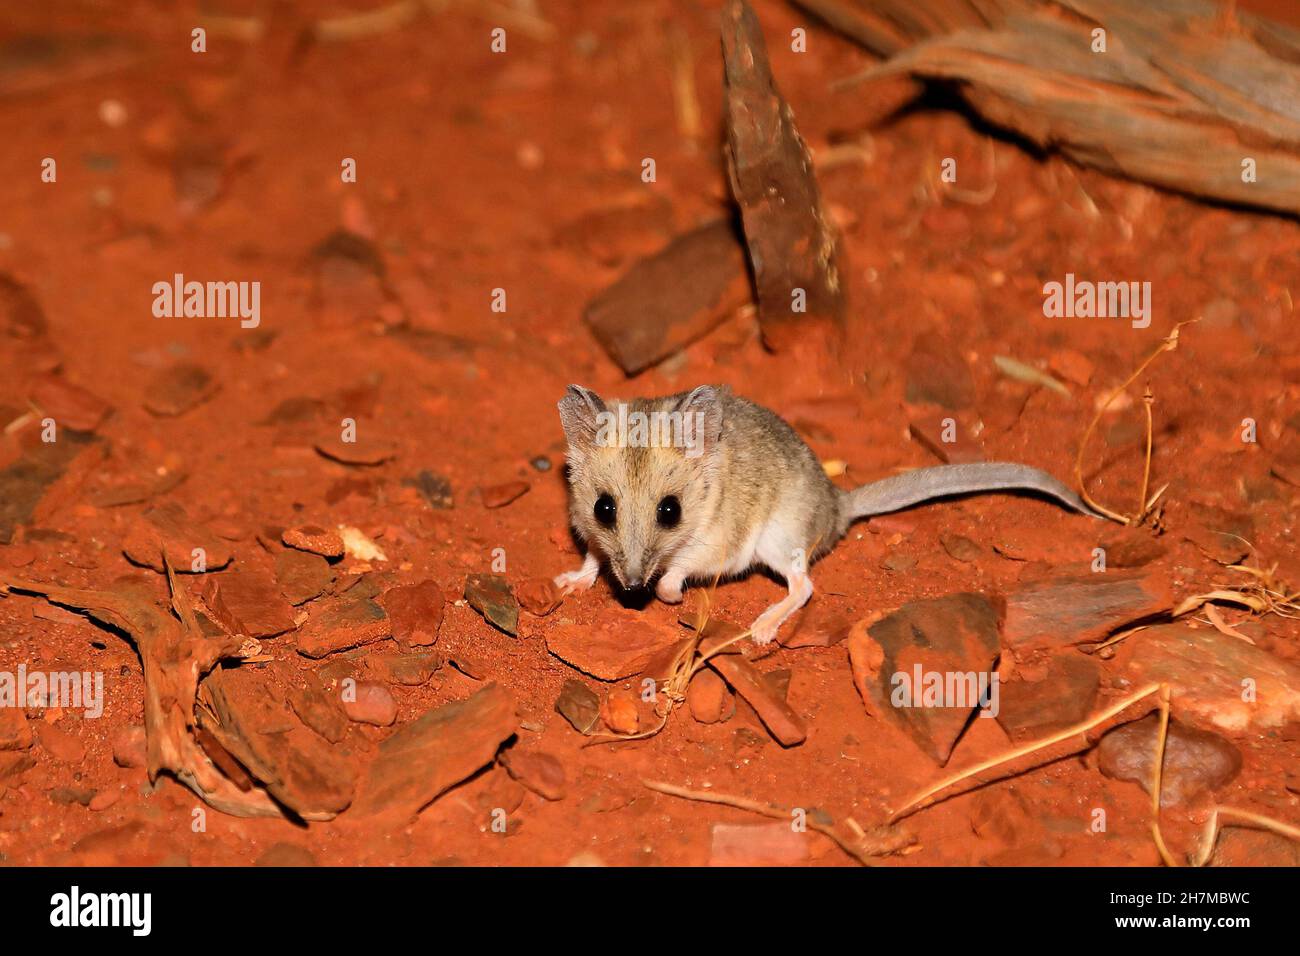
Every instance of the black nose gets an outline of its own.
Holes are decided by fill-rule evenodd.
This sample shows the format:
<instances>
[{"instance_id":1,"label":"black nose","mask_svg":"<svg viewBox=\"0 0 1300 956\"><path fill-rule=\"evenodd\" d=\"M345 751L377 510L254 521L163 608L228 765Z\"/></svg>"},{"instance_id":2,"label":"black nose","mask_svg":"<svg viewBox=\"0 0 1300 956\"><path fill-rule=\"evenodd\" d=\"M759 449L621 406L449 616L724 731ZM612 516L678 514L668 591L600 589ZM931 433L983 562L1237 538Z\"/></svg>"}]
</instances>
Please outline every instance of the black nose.
<instances>
[{"instance_id":1,"label":"black nose","mask_svg":"<svg viewBox=\"0 0 1300 956\"><path fill-rule=\"evenodd\" d=\"M629 590L638 590L642 588L644 584L643 578L639 576L629 576L626 581L626 585Z\"/></svg>"}]
</instances>

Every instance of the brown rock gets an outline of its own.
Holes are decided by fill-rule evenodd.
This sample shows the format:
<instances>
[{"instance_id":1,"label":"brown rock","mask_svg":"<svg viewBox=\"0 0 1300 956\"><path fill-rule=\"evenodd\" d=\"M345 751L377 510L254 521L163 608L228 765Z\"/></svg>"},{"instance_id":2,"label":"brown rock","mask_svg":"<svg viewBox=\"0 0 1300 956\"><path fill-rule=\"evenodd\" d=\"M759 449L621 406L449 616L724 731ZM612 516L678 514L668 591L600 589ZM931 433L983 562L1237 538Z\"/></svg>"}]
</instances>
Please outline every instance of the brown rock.
<instances>
[{"instance_id":1,"label":"brown rock","mask_svg":"<svg viewBox=\"0 0 1300 956\"><path fill-rule=\"evenodd\" d=\"M36 761L29 751L18 751L16 752L0 752L0 784L7 784L14 785L25 773L36 765Z\"/></svg>"},{"instance_id":2,"label":"brown rock","mask_svg":"<svg viewBox=\"0 0 1300 956\"><path fill-rule=\"evenodd\" d=\"M1151 683L1167 682L1171 689L1174 714L1182 721L1234 736L1283 727L1290 721L1300 720L1300 667L1272 655L1261 648L1211 629L1193 629L1181 623L1144 629L1121 644L1115 661L1135 687Z\"/></svg>"},{"instance_id":3,"label":"brown rock","mask_svg":"<svg viewBox=\"0 0 1300 956\"><path fill-rule=\"evenodd\" d=\"M972 436L970 428L961 422L951 426L937 414L909 422L909 431L914 439L943 463L958 463L979 462L985 460L982 444Z\"/></svg>"},{"instance_id":4,"label":"brown rock","mask_svg":"<svg viewBox=\"0 0 1300 956\"><path fill-rule=\"evenodd\" d=\"M1236 777L1242 767L1242 755L1236 747L1216 734L1191 728L1170 720L1166 739L1161 782L1161 806L1185 804L1202 793L1218 789ZM1151 793L1160 718L1158 713L1108 731L1097 747L1098 764L1102 773L1109 777L1138 783L1147 793Z\"/></svg>"},{"instance_id":5,"label":"brown rock","mask_svg":"<svg viewBox=\"0 0 1300 956\"><path fill-rule=\"evenodd\" d=\"M844 312L843 279L838 269L836 239L832 224L825 218L811 159L795 126L792 111L780 95L772 75L761 27L752 9L742 0L725 0L722 15L722 40L724 67L724 119L726 127L728 168L732 191L740 210L753 271L764 343L777 351L791 346L808 329L808 320L819 319L841 324ZM792 294L797 289L804 292L803 310L795 310Z\"/></svg>"},{"instance_id":6,"label":"brown rock","mask_svg":"<svg viewBox=\"0 0 1300 956\"><path fill-rule=\"evenodd\" d=\"M349 591L328 606L316 611L296 635L297 651L304 656L317 659L338 651L371 643L391 636L391 624L382 607L371 599Z\"/></svg>"},{"instance_id":7,"label":"brown rock","mask_svg":"<svg viewBox=\"0 0 1300 956\"><path fill-rule=\"evenodd\" d=\"M120 800L121 794L121 790L117 788L111 788L99 791L92 798L87 805L89 810L93 812L101 812L110 808Z\"/></svg>"},{"instance_id":8,"label":"brown rock","mask_svg":"<svg viewBox=\"0 0 1300 956\"><path fill-rule=\"evenodd\" d=\"M540 751L523 750L517 746L505 749L499 758L502 765L513 779L545 799L553 801L563 799L566 792L566 777L563 766L557 758L550 754Z\"/></svg>"},{"instance_id":9,"label":"brown rock","mask_svg":"<svg viewBox=\"0 0 1300 956\"><path fill-rule=\"evenodd\" d=\"M867 628L869 635L884 651L879 674L864 687L872 699L872 712L885 715L900 725L924 751L944 766L978 702L981 680L987 681L999 652L996 613L989 601L979 594L954 594L939 598L911 602ZM936 681L944 692L934 695Z\"/></svg>"},{"instance_id":10,"label":"brown rock","mask_svg":"<svg viewBox=\"0 0 1300 956\"><path fill-rule=\"evenodd\" d=\"M377 466L396 457L397 447L395 443L387 439L363 437L358 436L356 441L344 441L340 433L315 442L315 450L322 456L344 464L362 466Z\"/></svg>"},{"instance_id":11,"label":"brown rock","mask_svg":"<svg viewBox=\"0 0 1300 956\"><path fill-rule=\"evenodd\" d=\"M570 679L565 682L555 704L555 709L581 734L588 735L592 732L600 717L601 704L599 696L579 680Z\"/></svg>"},{"instance_id":12,"label":"brown rock","mask_svg":"<svg viewBox=\"0 0 1300 956\"><path fill-rule=\"evenodd\" d=\"M1002 635L1003 645L1019 659L1035 651L1059 648L1098 641L1120 627L1171 608L1173 601L1168 576L1157 572L1127 571L1109 571L1051 578L1020 585L1007 596Z\"/></svg>"},{"instance_id":13,"label":"brown rock","mask_svg":"<svg viewBox=\"0 0 1300 956\"><path fill-rule=\"evenodd\" d=\"M333 744L343 740L348 730L348 717L342 708L339 694L327 691L317 676L308 672L300 685L290 687L287 697L290 707L305 725Z\"/></svg>"},{"instance_id":14,"label":"brown rock","mask_svg":"<svg viewBox=\"0 0 1300 956\"><path fill-rule=\"evenodd\" d=\"M1080 723L1091 715L1098 693L1101 675L1100 665L1091 658L1079 653L1066 652L1053 657L1042 680L1000 682L996 718L1013 742L1027 742Z\"/></svg>"},{"instance_id":15,"label":"brown rock","mask_svg":"<svg viewBox=\"0 0 1300 956\"><path fill-rule=\"evenodd\" d=\"M494 574L472 574L467 576L464 593L467 602L487 620L500 630L513 637L517 635L519 606L505 578Z\"/></svg>"},{"instance_id":16,"label":"brown rock","mask_svg":"<svg viewBox=\"0 0 1300 956\"><path fill-rule=\"evenodd\" d=\"M337 532L314 525L303 525L283 531L282 540L286 546L318 555L328 559L341 558L345 552L343 539Z\"/></svg>"},{"instance_id":17,"label":"brown rock","mask_svg":"<svg viewBox=\"0 0 1300 956\"><path fill-rule=\"evenodd\" d=\"M729 703L732 703L732 695L724 680L711 670L705 669L700 671L692 678L688 687L687 702L692 716L699 722L708 724L717 723L721 721Z\"/></svg>"},{"instance_id":18,"label":"brown rock","mask_svg":"<svg viewBox=\"0 0 1300 956\"><path fill-rule=\"evenodd\" d=\"M0 751L14 751L27 749L33 744L33 735L22 708L12 706L0 705Z\"/></svg>"},{"instance_id":19,"label":"brown rock","mask_svg":"<svg viewBox=\"0 0 1300 956\"><path fill-rule=\"evenodd\" d=\"M484 506L490 509L502 507L511 503L516 500L528 491L530 487L528 482L517 480L486 486L481 489L481 498Z\"/></svg>"},{"instance_id":20,"label":"brown rock","mask_svg":"<svg viewBox=\"0 0 1300 956\"><path fill-rule=\"evenodd\" d=\"M546 642L550 653L581 671L602 680L615 681L642 673L657 656L678 643L677 631L656 625L635 612L611 607L593 626L561 622L546 633Z\"/></svg>"},{"instance_id":21,"label":"brown rock","mask_svg":"<svg viewBox=\"0 0 1300 956\"><path fill-rule=\"evenodd\" d=\"M228 565L234 555L227 543L190 519L182 507L171 501L146 510L129 528L123 544L123 552L132 562L152 569L160 573L164 572L163 553L175 572L186 573L218 570Z\"/></svg>"},{"instance_id":22,"label":"brown rock","mask_svg":"<svg viewBox=\"0 0 1300 956\"><path fill-rule=\"evenodd\" d=\"M523 582L515 591L516 598L523 609L537 616L546 616L558 608L563 601L563 595L550 577L536 577Z\"/></svg>"},{"instance_id":23,"label":"brown rock","mask_svg":"<svg viewBox=\"0 0 1300 956\"><path fill-rule=\"evenodd\" d=\"M412 653L392 653L372 654L366 658L367 665L375 674L388 682L405 686L417 686L425 684L442 665L444 659L440 654L431 652L416 652Z\"/></svg>"},{"instance_id":24,"label":"brown rock","mask_svg":"<svg viewBox=\"0 0 1300 956\"><path fill-rule=\"evenodd\" d=\"M30 399L44 415L54 419L57 426L85 432L95 432L112 407L87 390L72 384L57 376L45 375L37 379L30 390Z\"/></svg>"},{"instance_id":25,"label":"brown rock","mask_svg":"<svg viewBox=\"0 0 1300 956\"><path fill-rule=\"evenodd\" d=\"M634 264L623 277L591 301L583 317L597 340L626 374L633 375L664 359L705 334L751 299L752 293L743 244L730 218L712 220L674 239L665 249Z\"/></svg>"},{"instance_id":26,"label":"brown rock","mask_svg":"<svg viewBox=\"0 0 1300 956\"><path fill-rule=\"evenodd\" d=\"M119 766L125 768L141 768L147 766L147 743L145 727L137 725L131 725L122 728L115 732L112 740L113 760Z\"/></svg>"},{"instance_id":27,"label":"brown rock","mask_svg":"<svg viewBox=\"0 0 1300 956\"><path fill-rule=\"evenodd\" d=\"M35 735L39 745L57 761L72 764L80 764L85 758L85 748L77 737L53 724L42 722L36 724Z\"/></svg>"},{"instance_id":28,"label":"brown rock","mask_svg":"<svg viewBox=\"0 0 1300 956\"><path fill-rule=\"evenodd\" d=\"M616 734L629 735L637 733L639 726L639 712L636 695L622 689L610 691L602 704L600 715L607 727Z\"/></svg>"},{"instance_id":29,"label":"brown rock","mask_svg":"<svg viewBox=\"0 0 1300 956\"><path fill-rule=\"evenodd\" d=\"M267 671L250 668L217 668L200 684L200 699L205 706L196 708L200 725L254 778L262 783L274 798L309 822L329 820L351 804L356 784L356 764L298 721Z\"/></svg>"},{"instance_id":30,"label":"brown rock","mask_svg":"<svg viewBox=\"0 0 1300 956\"><path fill-rule=\"evenodd\" d=\"M232 633L259 639L273 637L293 629L295 625L292 607L274 582L260 574L239 569L235 569L204 577L201 598L214 618Z\"/></svg>"},{"instance_id":31,"label":"brown rock","mask_svg":"<svg viewBox=\"0 0 1300 956\"><path fill-rule=\"evenodd\" d=\"M358 816L386 813L407 818L445 791L492 761L501 743L514 734L517 722L514 702L503 688L492 682L468 699L430 710L383 741L367 775L353 813Z\"/></svg>"},{"instance_id":32,"label":"brown rock","mask_svg":"<svg viewBox=\"0 0 1300 956\"><path fill-rule=\"evenodd\" d=\"M356 682L355 688L350 689L345 687L342 696L343 709L349 719L355 722L370 724L376 726L389 726L395 722L397 714L397 704L391 693L384 685L367 681Z\"/></svg>"},{"instance_id":33,"label":"brown rock","mask_svg":"<svg viewBox=\"0 0 1300 956\"><path fill-rule=\"evenodd\" d=\"M966 563L971 563L980 559L985 553L978 544L964 536L952 534L940 534L940 542L946 552L954 559Z\"/></svg>"},{"instance_id":34,"label":"brown rock","mask_svg":"<svg viewBox=\"0 0 1300 956\"><path fill-rule=\"evenodd\" d=\"M398 643L408 647L432 645L436 643L444 614L444 596L434 581L427 580L416 584L397 586L386 591L380 600L391 622L393 636Z\"/></svg>"},{"instance_id":35,"label":"brown rock","mask_svg":"<svg viewBox=\"0 0 1300 956\"><path fill-rule=\"evenodd\" d=\"M778 692L752 664L739 655L718 654L708 659L709 666L720 675L739 696L754 709L763 724L776 740L786 747L797 745L807 738L807 730L804 721L786 702L783 695Z\"/></svg>"},{"instance_id":36,"label":"brown rock","mask_svg":"<svg viewBox=\"0 0 1300 956\"><path fill-rule=\"evenodd\" d=\"M284 842L277 842L269 847L259 855L254 865L259 867L298 868L315 867L319 865L311 851L301 845Z\"/></svg>"},{"instance_id":37,"label":"brown rock","mask_svg":"<svg viewBox=\"0 0 1300 956\"><path fill-rule=\"evenodd\" d=\"M1254 523L1250 515L1207 504L1193 502L1190 507L1190 520L1185 531L1186 538L1196 544L1207 556L1224 565L1239 563L1250 551L1254 535Z\"/></svg>"},{"instance_id":38,"label":"brown rock","mask_svg":"<svg viewBox=\"0 0 1300 956\"><path fill-rule=\"evenodd\" d=\"M182 363L157 372L145 386L144 406L149 412L162 417L173 417L181 415L212 398L220 387L206 369L194 363Z\"/></svg>"},{"instance_id":39,"label":"brown rock","mask_svg":"<svg viewBox=\"0 0 1300 956\"><path fill-rule=\"evenodd\" d=\"M335 578L335 572L324 558L317 555L295 550L285 550L275 556L275 573L281 589L287 600L296 607L319 596L332 584Z\"/></svg>"}]
</instances>

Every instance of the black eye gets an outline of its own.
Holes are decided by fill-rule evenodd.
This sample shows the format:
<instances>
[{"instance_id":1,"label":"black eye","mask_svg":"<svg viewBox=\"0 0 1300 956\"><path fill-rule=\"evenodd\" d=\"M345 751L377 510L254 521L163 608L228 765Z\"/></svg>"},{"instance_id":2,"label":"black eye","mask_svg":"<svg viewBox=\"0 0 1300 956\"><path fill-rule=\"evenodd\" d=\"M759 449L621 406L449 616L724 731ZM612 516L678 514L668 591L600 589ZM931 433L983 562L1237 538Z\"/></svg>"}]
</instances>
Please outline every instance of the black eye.
<instances>
[{"instance_id":1,"label":"black eye","mask_svg":"<svg viewBox=\"0 0 1300 956\"><path fill-rule=\"evenodd\" d=\"M676 526L681 518L681 507L677 496L667 496L658 503L656 516L658 524L662 527L670 528Z\"/></svg>"},{"instance_id":2,"label":"black eye","mask_svg":"<svg viewBox=\"0 0 1300 956\"><path fill-rule=\"evenodd\" d=\"M616 505L614 500L609 494L602 494L597 500L594 507L594 516L599 523L607 527L612 527L616 519Z\"/></svg>"}]
</instances>

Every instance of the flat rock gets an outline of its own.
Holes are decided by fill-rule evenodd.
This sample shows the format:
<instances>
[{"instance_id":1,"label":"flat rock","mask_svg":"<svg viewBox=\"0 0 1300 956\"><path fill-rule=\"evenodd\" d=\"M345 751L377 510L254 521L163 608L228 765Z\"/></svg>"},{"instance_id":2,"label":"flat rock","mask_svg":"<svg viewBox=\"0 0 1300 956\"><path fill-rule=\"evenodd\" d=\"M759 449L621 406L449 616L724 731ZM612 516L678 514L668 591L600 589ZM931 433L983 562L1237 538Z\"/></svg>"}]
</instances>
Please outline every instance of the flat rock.
<instances>
[{"instance_id":1,"label":"flat rock","mask_svg":"<svg viewBox=\"0 0 1300 956\"><path fill-rule=\"evenodd\" d=\"M600 719L601 702L599 696L578 679L567 679L564 684L555 704L555 710L565 718L575 730L584 735L590 735Z\"/></svg>"},{"instance_id":2,"label":"flat rock","mask_svg":"<svg viewBox=\"0 0 1300 956\"><path fill-rule=\"evenodd\" d=\"M347 734L349 719L342 707L339 694L329 692L316 675L308 672L300 685L291 685L286 697L289 706L304 724L329 742L336 743L342 741Z\"/></svg>"},{"instance_id":3,"label":"flat rock","mask_svg":"<svg viewBox=\"0 0 1300 956\"><path fill-rule=\"evenodd\" d=\"M366 664L375 675L391 683L407 686L419 686L426 683L444 662L442 655L434 652L413 652L411 653L391 653L371 654L366 659Z\"/></svg>"},{"instance_id":4,"label":"flat rock","mask_svg":"<svg viewBox=\"0 0 1300 956\"><path fill-rule=\"evenodd\" d=\"M305 820L329 820L351 804L356 784L356 764L303 724L290 710L287 702L267 673L250 668L217 668L201 684L200 695L206 707L198 708L201 726L208 730L251 776L262 783L273 797Z\"/></svg>"},{"instance_id":5,"label":"flat rock","mask_svg":"<svg viewBox=\"0 0 1300 956\"><path fill-rule=\"evenodd\" d=\"M1050 578L1019 585L1006 596L1006 608L1002 631L1003 645L1019 659L1039 650L1050 650L1099 641L1116 629L1172 608L1173 600L1168 575L1153 571L1108 571Z\"/></svg>"},{"instance_id":6,"label":"flat rock","mask_svg":"<svg viewBox=\"0 0 1300 956\"><path fill-rule=\"evenodd\" d=\"M112 409L109 404L84 388L72 384L60 377L52 375L43 375L34 382L29 393L30 400L44 415L54 419L57 426L85 432L94 432Z\"/></svg>"},{"instance_id":7,"label":"flat rock","mask_svg":"<svg viewBox=\"0 0 1300 956\"><path fill-rule=\"evenodd\" d=\"M529 490L530 486L526 481L516 480L483 487L480 492L482 502L486 508L492 509L503 507L515 501Z\"/></svg>"},{"instance_id":8,"label":"flat rock","mask_svg":"<svg viewBox=\"0 0 1300 956\"><path fill-rule=\"evenodd\" d=\"M335 573L326 559L311 553L294 550L284 550L275 556L275 574L285 598L294 606L301 605L321 595L334 581Z\"/></svg>"},{"instance_id":9,"label":"flat rock","mask_svg":"<svg viewBox=\"0 0 1300 956\"><path fill-rule=\"evenodd\" d=\"M0 703L0 751L18 751L30 748L33 742L33 734L22 708Z\"/></svg>"},{"instance_id":10,"label":"flat rock","mask_svg":"<svg viewBox=\"0 0 1300 956\"><path fill-rule=\"evenodd\" d=\"M940 543L949 556L964 563L972 563L978 561L986 552L975 542L969 538L960 535L944 533L940 535Z\"/></svg>"},{"instance_id":11,"label":"flat rock","mask_svg":"<svg viewBox=\"0 0 1300 956\"><path fill-rule=\"evenodd\" d=\"M980 462L985 460L982 444L972 436L971 431L964 423L959 423L950 428L937 414L915 419L909 423L909 432L919 444L944 463L959 463Z\"/></svg>"},{"instance_id":12,"label":"flat rock","mask_svg":"<svg viewBox=\"0 0 1300 956\"><path fill-rule=\"evenodd\" d=\"M130 527L123 543L123 552L133 563L150 568L160 573L164 572L163 553L176 573L187 573L218 570L230 563L234 554L227 543L204 527L192 521L181 506L173 502L167 502L146 510ZM196 566L196 551L201 551L201 567Z\"/></svg>"},{"instance_id":13,"label":"flat rock","mask_svg":"<svg viewBox=\"0 0 1300 956\"><path fill-rule=\"evenodd\" d=\"M499 684L490 683L469 698L432 709L386 738L369 768L353 813L361 817L383 813L409 818L448 789L492 762L500 745L515 733L517 722L514 700Z\"/></svg>"},{"instance_id":14,"label":"flat rock","mask_svg":"<svg viewBox=\"0 0 1300 956\"><path fill-rule=\"evenodd\" d=\"M562 800L566 792L566 776L562 763L553 755L542 751L526 749L515 746L502 751L499 760L510 776L525 787L547 800L553 801Z\"/></svg>"},{"instance_id":15,"label":"flat rock","mask_svg":"<svg viewBox=\"0 0 1300 956\"><path fill-rule=\"evenodd\" d=\"M1205 503L1193 502L1190 506L1190 518L1184 535L1213 560L1225 565L1240 563L1250 552L1254 538L1254 523L1250 515L1233 511Z\"/></svg>"},{"instance_id":16,"label":"flat rock","mask_svg":"<svg viewBox=\"0 0 1300 956\"><path fill-rule=\"evenodd\" d=\"M77 736L52 724L42 721L38 721L35 728L36 739L42 749L49 753L51 757L58 761L71 764L79 764L86 758L85 748Z\"/></svg>"},{"instance_id":17,"label":"flat rock","mask_svg":"<svg viewBox=\"0 0 1300 956\"><path fill-rule=\"evenodd\" d=\"M383 438L358 437L356 441L344 441L342 435L338 434L317 441L314 446L316 451L323 456L343 464L361 466L377 466L396 457L397 447L395 442Z\"/></svg>"},{"instance_id":18,"label":"flat rock","mask_svg":"<svg viewBox=\"0 0 1300 956\"><path fill-rule=\"evenodd\" d=\"M19 526L28 523L46 492L64 473L77 454L89 444L90 439L72 434L52 443L42 443L0 470L0 544L9 544Z\"/></svg>"},{"instance_id":19,"label":"flat rock","mask_svg":"<svg viewBox=\"0 0 1300 956\"><path fill-rule=\"evenodd\" d=\"M345 552L343 539L337 532L314 525L303 525L284 530L281 540L286 546L315 554L328 559L341 558Z\"/></svg>"},{"instance_id":20,"label":"flat rock","mask_svg":"<svg viewBox=\"0 0 1300 956\"><path fill-rule=\"evenodd\" d=\"M297 844L282 842L277 842L269 847L259 855L254 864L259 867L298 868L315 867L319 865L314 855L307 848Z\"/></svg>"},{"instance_id":21,"label":"flat rock","mask_svg":"<svg viewBox=\"0 0 1300 956\"><path fill-rule=\"evenodd\" d=\"M865 681L864 688L872 698L872 713L888 715L926 752L944 766L979 701L971 686L990 673L999 653L996 610L986 597L977 594L963 593L911 602L867 628L867 635L880 647L881 661L874 679ZM925 694L929 682L937 679L952 685L954 695L931 702Z\"/></svg>"},{"instance_id":22,"label":"flat rock","mask_svg":"<svg viewBox=\"0 0 1300 956\"><path fill-rule=\"evenodd\" d=\"M779 743L787 747L797 745L807 738L807 728L805 722L789 705L779 684L771 681L747 660L739 655L718 654L708 659L709 666L720 675L737 695L752 707L765 727Z\"/></svg>"},{"instance_id":23,"label":"flat rock","mask_svg":"<svg viewBox=\"0 0 1300 956\"><path fill-rule=\"evenodd\" d=\"M1242 767L1242 755L1235 746L1217 734L1192 728L1171 719L1167 732L1161 782L1161 806L1169 806L1187 803L1200 794L1218 789L1236 777ZM1111 730L1102 737L1097 748L1099 770L1108 777L1138 783L1147 793L1151 792L1160 718L1158 712Z\"/></svg>"},{"instance_id":24,"label":"flat rock","mask_svg":"<svg viewBox=\"0 0 1300 956\"><path fill-rule=\"evenodd\" d=\"M218 392L219 385L206 368L193 363L182 363L159 371L146 383L144 405L149 412L160 417L173 417L181 415L211 399Z\"/></svg>"},{"instance_id":25,"label":"flat rock","mask_svg":"<svg viewBox=\"0 0 1300 956\"><path fill-rule=\"evenodd\" d=\"M362 594L348 592L331 603L317 610L296 634L297 652L309 658L320 658L335 652L375 642L391 636L391 624L381 605Z\"/></svg>"},{"instance_id":26,"label":"flat rock","mask_svg":"<svg viewBox=\"0 0 1300 956\"><path fill-rule=\"evenodd\" d=\"M464 593L467 602L490 623L510 636L517 636L519 607L508 583L503 576L492 574L472 574L467 576Z\"/></svg>"},{"instance_id":27,"label":"flat rock","mask_svg":"<svg viewBox=\"0 0 1300 956\"><path fill-rule=\"evenodd\" d=\"M643 615L619 608L612 608L602 613L602 618L590 625L562 622L551 628L546 634L547 647L551 654L584 673L604 681L615 681L641 673L662 653L679 642L678 631L649 622Z\"/></svg>"},{"instance_id":28,"label":"flat rock","mask_svg":"<svg viewBox=\"0 0 1300 956\"><path fill-rule=\"evenodd\" d=\"M293 629L295 625L293 609L275 582L263 574L238 568L213 575L205 576L200 596L215 618L232 633L259 639L274 637Z\"/></svg>"},{"instance_id":29,"label":"flat rock","mask_svg":"<svg viewBox=\"0 0 1300 956\"><path fill-rule=\"evenodd\" d=\"M1051 658L1044 679L1033 681L1002 681L999 685L997 720L1013 742L1019 743L1040 738L1082 722L1091 715L1097 698L1101 676L1101 666L1093 659L1078 652L1066 652Z\"/></svg>"},{"instance_id":30,"label":"flat rock","mask_svg":"<svg viewBox=\"0 0 1300 956\"><path fill-rule=\"evenodd\" d=\"M1126 678L1136 687L1152 682L1169 682L1174 715L1185 722L1234 737L1282 727L1289 722L1300 720L1300 668L1253 645L1211 629L1194 629L1182 624L1169 624L1137 632L1121 644L1116 660Z\"/></svg>"},{"instance_id":31,"label":"flat rock","mask_svg":"<svg viewBox=\"0 0 1300 956\"><path fill-rule=\"evenodd\" d=\"M388 589L379 599L392 623L392 637L405 647L428 646L436 643L444 615L444 596L434 581L427 580L416 584L401 585Z\"/></svg>"},{"instance_id":32,"label":"flat rock","mask_svg":"<svg viewBox=\"0 0 1300 956\"><path fill-rule=\"evenodd\" d=\"M595 297L585 309L584 319L597 340L627 375L635 374L668 357L711 330L752 298L750 279L741 237L730 218L712 220L672 240L664 249L635 263L619 280Z\"/></svg>"}]
</instances>

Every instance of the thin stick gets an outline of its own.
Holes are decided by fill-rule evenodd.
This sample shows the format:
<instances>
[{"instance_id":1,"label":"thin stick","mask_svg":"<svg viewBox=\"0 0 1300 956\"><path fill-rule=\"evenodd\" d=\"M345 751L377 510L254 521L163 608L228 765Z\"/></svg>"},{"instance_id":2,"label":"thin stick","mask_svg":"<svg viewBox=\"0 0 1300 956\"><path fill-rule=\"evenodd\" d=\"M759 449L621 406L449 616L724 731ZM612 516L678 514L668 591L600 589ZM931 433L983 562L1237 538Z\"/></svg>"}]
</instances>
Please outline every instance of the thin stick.
<instances>
[{"instance_id":1,"label":"thin stick","mask_svg":"<svg viewBox=\"0 0 1300 956\"><path fill-rule=\"evenodd\" d=\"M1128 517L1113 512L1096 502L1088 493L1083 478L1083 458L1090 438L1106 409L1132 384L1161 353L1176 349L1181 327L1200 320L1194 319L1178 323L1171 332L1125 382L1111 392L1096 412L1085 431L1076 457L1074 474L1081 498L1099 512L1116 521L1126 525L1135 523Z\"/></svg>"},{"instance_id":2,"label":"thin stick","mask_svg":"<svg viewBox=\"0 0 1300 956\"><path fill-rule=\"evenodd\" d=\"M1159 702L1160 710L1160 724L1157 737L1152 786L1152 815L1151 830L1159 853L1166 864L1171 867L1179 866L1164 841L1160 826L1163 766L1166 747L1170 712L1170 691L1168 685L1161 685Z\"/></svg>"},{"instance_id":3,"label":"thin stick","mask_svg":"<svg viewBox=\"0 0 1300 956\"><path fill-rule=\"evenodd\" d=\"M1201 853L1193 864L1198 867L1204 866L1208 861L1217 842L1217 837L1221 829L1220 820L1221 815L1234 817L1248 825L1273 832L1296 841L1300 841L1300 828L1253 812L1225 806L1216 806L1207 825L1206 834Z\"/></svg>"},{"instance_id":4,"label":"thin stick","mask_svg":"<svg viewBox=\"0 0 1300 956\"><path fill-rule=\"evenodd\" d=\"M787 821L791 819L791 809L746 798L707 791L692 790L663 782L642 780L643 785L652 790L684 799L728 806L756 813L775 819ZM850 819L846 821L856 833L861 834L862 846L856 845L845 839L831 826L806 816L807 827L828 837L845 852L864 865L872 867L876 863L866 845L867 835L858 824ZM886 849L888 843L879 848L881 853L893 852L893 848Z\"/></svg>"},{"instance_id":5,"label":"thin stick","mask_svg":"<svg viewBox=\"0 0 1300 956\"><path fill-rule=\"evenodd\" d=\"M1023 746L1001 756L990 759L959 772L933 785L911 799L889 817L890 824L922 807L917 805L930 801L927 806L941 801L931 799L943 791L969 778L985 771L1087 732L1108 720L1144 698L1159 690L1162 685L1153 683L1116 703L1106 710L1087 720L1041 740Z\"/></svg>"}]
</instances>

